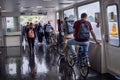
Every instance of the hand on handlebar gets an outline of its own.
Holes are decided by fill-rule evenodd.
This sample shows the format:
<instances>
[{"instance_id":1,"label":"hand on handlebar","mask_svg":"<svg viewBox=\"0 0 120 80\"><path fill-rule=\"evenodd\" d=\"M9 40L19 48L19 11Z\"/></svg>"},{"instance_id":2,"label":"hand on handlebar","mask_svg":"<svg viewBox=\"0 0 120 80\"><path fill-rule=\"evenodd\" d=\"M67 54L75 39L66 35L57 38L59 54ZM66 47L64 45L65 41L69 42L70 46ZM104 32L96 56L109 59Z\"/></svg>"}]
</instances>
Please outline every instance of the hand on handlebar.
<instances>
[{"instance_id":1,"label":"hand on handlebar","mask_svg":"<svg viewBox=\"0 0 120 80\"><path fill-rule=\"evenodd\" d=\"M96 44L100 46L100 42L96 41Z\"/></svg>"},{"instance_id":2,"label":"hand on handlebar","mask_svg":"<svg viewBox=\"0 0 120 80\"><path fill-rule=\"evenodd\" d=\"M54 30L51 31L54 32Z\"/></svg>"}]
</instances>

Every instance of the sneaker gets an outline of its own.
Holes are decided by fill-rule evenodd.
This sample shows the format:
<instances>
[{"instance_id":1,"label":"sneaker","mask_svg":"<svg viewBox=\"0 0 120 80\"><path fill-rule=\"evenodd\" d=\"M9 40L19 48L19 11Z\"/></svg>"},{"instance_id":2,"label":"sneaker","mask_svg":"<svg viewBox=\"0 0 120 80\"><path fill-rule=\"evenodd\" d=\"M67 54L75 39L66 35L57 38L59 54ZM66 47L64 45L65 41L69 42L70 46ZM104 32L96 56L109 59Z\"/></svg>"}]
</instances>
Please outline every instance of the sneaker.
<instances>
[{"instance_id":1,"label":"sneaker","mask_svg":"<svg viewBox=\"0 0 120 80\"><path fill-rule=\"evenodd\" d=\"M87 63L88 67L91 67L89 60Z\"/></svg>"},{"instance_id":2,"label":"sneaker","mask_svg":"<svg viewBox=\"0 0 120 80\"><path fill-rule=\"evenodd\" d=\"M74 54L70 54L69 57L75 61L76 61L77 57L78 56Z\"/></svg>"},{"instance_id":3,"label":"sneaker","mask_svg":"<svg viewBox=\"0 0 120 80\"><path fill-rule=\"evenodd\" d=\"M77 58L77 55L73 54L72 53L73 58Z\"/></svg>"}]
</instances>

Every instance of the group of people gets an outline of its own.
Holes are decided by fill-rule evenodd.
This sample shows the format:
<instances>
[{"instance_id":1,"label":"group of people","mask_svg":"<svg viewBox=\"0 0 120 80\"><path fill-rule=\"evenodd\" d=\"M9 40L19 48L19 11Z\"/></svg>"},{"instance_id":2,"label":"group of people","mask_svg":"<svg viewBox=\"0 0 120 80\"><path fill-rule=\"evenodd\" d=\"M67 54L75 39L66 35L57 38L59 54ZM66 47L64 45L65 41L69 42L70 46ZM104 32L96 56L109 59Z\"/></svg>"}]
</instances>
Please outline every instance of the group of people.
<instances>
[{"instance_id":1,"label":"group of people","mask_svg":"<svg viewBox=\"0 0 120 80\"><path fill-rule=\"evenodd\" d=\"M27 24L26 25L22 27L22 32L23 40L25 38L28 42L30 49L31 51L31 48L34 48L34 45L35 39L38 39L38 43L42 44L41 43L43 42L43 38L44 36L46 40L49 36L49 33L53 32L54 30L53 26L51 24L49 20L48 23L43 25L39 22L38 24L35 24L27 22Z\"/></svg>"},{"instance_id":2,"label":"group of people","mask_svg":"<svg viewBox=\"0 0 120 80\"><path fill-rule=\"evenodd\" d=\"M96 43L99 45L99 42L97 40L91 24L90 22L85 19L87 19L87 15L86 13L82 13L81 16L81 20L75 21L75 22L72 20L71 20L67 17L64 18L64 21L61 21L59 18L58 23L59 39L63 38L61 37L63 36L61 36L63 32L64 34L63 39L64 40L60 42L66 42L67 39L69 35L73 35L73 39L71 39L67 41L67 45L64 45L63 53L65 50L67 46L73 54L75 57L77 53L76 52L72 46L73 45L81 45L83 46L83 50L86 54L88 51L89 46L90 32L92 36ZM23 36L25 36L27 38L29 46L32 46L33 49L34 45L35 39L37 36L38 41L41 43L43 40L43 36L45 36L46 41L47 39L48 38L50 33L54 31L54 29L49 20L48 23L42 26L40 22L37 24L35 24L27 22L27 25L23 27ZM31 47L30 48L31 50Z\"/></svg>"}]
</instances>

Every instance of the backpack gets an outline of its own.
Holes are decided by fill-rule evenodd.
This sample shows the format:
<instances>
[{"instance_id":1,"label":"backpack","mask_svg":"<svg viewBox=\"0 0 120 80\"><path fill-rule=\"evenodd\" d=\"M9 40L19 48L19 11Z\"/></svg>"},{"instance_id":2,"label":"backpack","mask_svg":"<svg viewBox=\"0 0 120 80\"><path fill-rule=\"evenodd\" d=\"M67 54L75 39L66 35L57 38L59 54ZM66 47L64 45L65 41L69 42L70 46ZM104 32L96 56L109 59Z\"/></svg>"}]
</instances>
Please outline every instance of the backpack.
<instances>
[{"instance_id":1,"label":"backpack","mask_svg":"<svg viewBox=\"0 0 120 80\"><path fill-rule=\"evenodd\" d=\"M88 40L90 37L90 33L89 35L90 30L88 24L87 26L87 22L81 22L78 30L77 36L79 40Z\"/></svg>"},{"instance_id":2,"label":"backpack","mask_svg":"<svg viewBox=\"0 0 120 80\"><path fill-rule=\"evenodd\" d=\"M28 37L30 38L34 38L35 35L33 29L30 29L28 32Z\"/></svg>"},{"instance_id":3,"label":"backpack","mask_svg":"<svg viewBox=\"0 0 120 80\"><path fill-rule=\"evenodd\" d=\"M73 26L70 22L66 22L67 32L69 34L73 33Z\"/></svg>"},{"instance_id":4,"label":"backpack","mask_svg":"<svg viewBox=\"0 0 120 80\"><path fill-rule=\"evenodd\" d=\"M35 26L35 30L36 32L38 28L38 24L33 25Z\"/></svg>"},{"instance_id":5,"label":"backpack","mask_svg":"<svg viewBox=\"0 0 120 80\"><path fill-rule=\"evenodd\" d=\"M51 32L50 31L52 27L51 25L47 24L46 27L45 31L47 32Z\"/></svg>"},{"instance_id":6,"label":"backpack","mask_svg":"<svg viewBox=\"0 0 120 80\"><path fill-rule=\"evenodd\" d=\"M43 28L41 26L39 29L40 34L41 33L43 33Z\"/></svg>"}]
</instances>

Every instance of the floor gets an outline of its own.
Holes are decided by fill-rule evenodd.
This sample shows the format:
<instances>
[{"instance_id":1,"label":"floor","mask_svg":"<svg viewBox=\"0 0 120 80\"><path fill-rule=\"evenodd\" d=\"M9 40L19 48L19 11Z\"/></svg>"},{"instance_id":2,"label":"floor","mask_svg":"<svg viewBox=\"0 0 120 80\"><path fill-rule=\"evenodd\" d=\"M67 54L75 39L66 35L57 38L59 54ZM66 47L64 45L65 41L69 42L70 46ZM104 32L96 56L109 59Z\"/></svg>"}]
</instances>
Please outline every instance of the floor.
<instances>
[{"instance_id":1,"label":"floor","mask_svg":"<svg viewBox=\"0 0 120 80\"><path fill-rule=\"evenodd\" d=\"M59 55L56 54L56 56L54 60L51 60L48 54L46 44L38 45L36 43L35 47L34 54L32 58L29 58L30 51L29 50L27 47L22 49L22 57L12 57L6 58L6 59L1 56L3 55L0 55L0 80L60 80L59 75L60 75L59 72L59 65L58 67L57 62ZM89 74L86 80L116 80L111 75L107 74L102 74L102 75L91 69ZM76 80L80 80L79 78ZM34 75L31 74L33 73ZM79 75L78 73L77 75Z\"/></svg>"}]
</instances>

